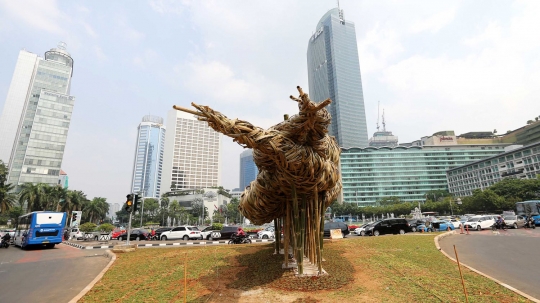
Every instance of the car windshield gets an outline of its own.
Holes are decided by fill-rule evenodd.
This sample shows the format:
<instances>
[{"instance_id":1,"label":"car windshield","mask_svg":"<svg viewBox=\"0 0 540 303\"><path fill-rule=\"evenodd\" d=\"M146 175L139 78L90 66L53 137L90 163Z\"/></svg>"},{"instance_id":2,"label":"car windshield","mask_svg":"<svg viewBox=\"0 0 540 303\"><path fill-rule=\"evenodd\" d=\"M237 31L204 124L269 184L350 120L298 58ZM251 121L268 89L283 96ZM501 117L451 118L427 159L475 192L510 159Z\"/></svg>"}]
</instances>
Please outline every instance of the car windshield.
<instances>
[{"instance_id":1,"label":"car windshield","mask_svg":"<svg viewBox=\"0 0 540 303\"><path fill-rule=\"evenodd\" d=\"M478 218L472 218L468 219L468 222L475 222L479 221L480 218L476 217Z\"/></svg>"},{"instance_id":2,"label":"car windshield","mask_svg":"<svg viewBox=\"0 0 540 303\"><path fill-rule=\"evenodd\" d=\"M200 230L196 227L185 227L189 230L197 231Z\"/></svg>"},{"instance_id":3,"label":"car windshield","mask_svg":"<svg viewBox=\"0 0 540 303\"><path fill-rule=\"evenodd\" d=\"M504 220L516 220L516 216L506 216L505 215Z\"/></svg>"}]
</instances>

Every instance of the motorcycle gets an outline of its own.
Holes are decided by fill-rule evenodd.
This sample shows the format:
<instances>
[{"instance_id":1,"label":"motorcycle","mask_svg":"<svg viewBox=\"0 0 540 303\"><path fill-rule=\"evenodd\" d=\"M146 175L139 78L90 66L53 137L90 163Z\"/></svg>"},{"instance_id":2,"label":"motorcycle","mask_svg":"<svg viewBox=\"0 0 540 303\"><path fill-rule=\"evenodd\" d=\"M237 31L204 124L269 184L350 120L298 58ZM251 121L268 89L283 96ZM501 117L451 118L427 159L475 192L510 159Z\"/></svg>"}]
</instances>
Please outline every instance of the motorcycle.
<instances>
[{"instance_id":1,"label":"motorcycle","mask_svg":"<svg viewBox=\"0 0 540 303\"><path fill-rule=\"evenodd\" d=\"M9 248L9 244L6 240L2 239L2 241L0 243L0 248Z\"/></svg>"},{"instance_id":2,"label":"motorcycle","mask_svg":"<svg viewBox=\"0 0 540 303\"><path fill-rule=\"evenodd\" d=\"M495 231L498 229L500 229L507 230L508 228L508 227L505 222L499 223L497 222L492 225L492 230Z\"/></svg>"},{"instance_id":3,"label":"motorcycle","mask_svg":"<svg viewBox=\"0 0 540 303\"><path fill-rule=\"evenodd\" d=\"M231 239L232 240L229 240L228 244L249 244L253 242L251 240L247 235L243 236L239 236L233 235Z\"/></svg>"},{"instance_id":4,"label":"motorcycle","mask_svg":"<svg viewBox=\"0 0 540 303\"><path fill-rule=\"evenodd\" d=\"M148 234L150 235L148 235L146 240L148 241L159 240L159 236L157 234L152 236L153 235Z\"/></svg>"},{"instance_id":5,"label":"motorcycle","mask_svg":"<svg viewBox=\"0 0 540 303\"><path fill-rule=\"evenodd\" d=\"M526 222L524 226L526 228L530 228L534 229L536 228L534 219L531 216L530 218L526 220Z\"/></svg>"}]
</instances>

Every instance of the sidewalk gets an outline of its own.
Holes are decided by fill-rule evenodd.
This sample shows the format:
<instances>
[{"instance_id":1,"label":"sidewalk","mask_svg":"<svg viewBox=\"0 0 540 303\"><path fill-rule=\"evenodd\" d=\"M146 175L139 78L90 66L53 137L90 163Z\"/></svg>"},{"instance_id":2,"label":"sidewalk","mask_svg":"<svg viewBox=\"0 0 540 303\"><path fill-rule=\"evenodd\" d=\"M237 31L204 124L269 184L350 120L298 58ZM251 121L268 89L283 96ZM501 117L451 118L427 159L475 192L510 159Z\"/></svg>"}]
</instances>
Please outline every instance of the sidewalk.
<instances>
[{"instance_id":1,"label":"sidewalk","mask_svg":"<svg viewBox=\"0 0 540 303\"><path fill-rule=\"evenodd\" d=\"M229 240L227 238L226 240L212 241L201 240L191 241L183 241L179 240L175 241L130 241L130 244L136 244L138 248L153 247L169 247L180 246L203 245L220 245L227 244ZM116 245L122 244L126 244L126 241L111 240L106 242L102 241L85 241L71 240L69 241L63 241L63 244L69 245L81 249L108 249L112 248ZM274 239L252 239L252 243L274 242Z\"/></svg>"}]
</instances>

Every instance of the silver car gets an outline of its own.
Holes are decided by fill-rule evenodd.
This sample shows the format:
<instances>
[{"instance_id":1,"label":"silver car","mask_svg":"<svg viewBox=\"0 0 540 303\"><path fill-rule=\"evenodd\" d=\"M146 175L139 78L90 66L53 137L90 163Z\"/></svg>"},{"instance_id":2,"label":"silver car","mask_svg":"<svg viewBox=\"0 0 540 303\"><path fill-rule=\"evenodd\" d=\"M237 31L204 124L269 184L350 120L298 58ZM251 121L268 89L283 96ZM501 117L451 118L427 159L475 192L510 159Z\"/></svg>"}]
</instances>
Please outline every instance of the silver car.
<instances>
[{"instance_id":1,"label":"silver car","mask_svg":"<svg viewBox=\"0 0 540 303\"><path fill-rule=\"evenodd\" d=\"M507 226L515 229L519 228L524 227L524 226L526 222L524 217L519 215L507 215L503 217L503 218Z\"/></svg>"}]
</instances>

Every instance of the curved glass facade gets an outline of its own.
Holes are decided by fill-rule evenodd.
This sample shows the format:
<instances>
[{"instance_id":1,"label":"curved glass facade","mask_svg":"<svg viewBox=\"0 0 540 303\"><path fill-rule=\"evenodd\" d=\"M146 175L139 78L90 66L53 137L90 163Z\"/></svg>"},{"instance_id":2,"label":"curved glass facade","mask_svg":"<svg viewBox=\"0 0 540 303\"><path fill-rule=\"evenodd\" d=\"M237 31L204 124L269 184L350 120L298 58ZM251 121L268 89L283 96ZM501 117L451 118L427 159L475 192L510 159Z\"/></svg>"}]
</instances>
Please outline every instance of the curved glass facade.
<instances>
[{"instance_id":1,"label":"curved glass facade","mask_svg":"<svg viewBox=\"0 0 540 303\"><path fill-rule=\"evenodd\" d=\"M155 117L158 119L150 119L145 116L142 123L138 126L138 133L133 174L132 183L132 192L137 193L141 192L144 197L153 198L160 198L164 146L165 138L165 128L162 123L147 122L150 121L163 121L163 118Z\"/></svg>"},{"instance_id":2,"label":"curved glass facade","mask_svg":"<svg viewBox=\"0 0 540 303\"><path fill-rule=\"evenodd\" d=\"M479 145L453 146L423 146L407 147L359 148L343 149L340 157L343 188L343 197L345 202L354 203L360 206L373 206L382 198L394 196L409 202L425 200L425 193L432 190L448 190L446 171L459 166L493 156L504 152L504 145L493 145L489 146Z\"/></svg>"},{"instance_id":3,"label":"curved glass facade","mask_svg":"<svg viewBox=\"0 0 540 303\"><path fill-rule=\"evenodd\" d=\"M338 9L334 8L325 14L318 23L316 30L309 40L307 54L309 93L312 100L319 102L329 98L334 101L327 107L332 116L332 120L329 130L330 135L335 136L340 146L346 148L368 146L368 137L359 62L357 44L354 23L344 20Z\"/></svg>"}]
</instances>

